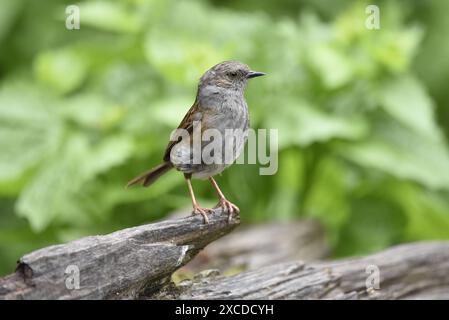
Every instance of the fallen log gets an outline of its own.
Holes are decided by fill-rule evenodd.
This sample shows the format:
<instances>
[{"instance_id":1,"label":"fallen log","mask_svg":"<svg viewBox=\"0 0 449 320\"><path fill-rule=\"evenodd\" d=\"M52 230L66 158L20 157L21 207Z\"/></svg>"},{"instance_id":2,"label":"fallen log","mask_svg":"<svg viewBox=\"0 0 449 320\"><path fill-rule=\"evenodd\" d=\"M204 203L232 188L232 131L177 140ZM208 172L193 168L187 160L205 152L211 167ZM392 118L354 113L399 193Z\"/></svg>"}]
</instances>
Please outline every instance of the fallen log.
<instances>
[{"instance_id":1,"label":"fallen log","mask_svg":"<svg viewBox=\"0 0 449 320\"><path fill-rule=\"evenodd\" d=\"M323 226L318 221L311 219L300 219L288 222L277 222L247 225L211 243L186 265L176 272L179 274L194 274L206 269L217 269L222 273L235 270L251 270L275 264L299 260L309 263L315 261L322 260L328 256L330 251Z\"/></svg>"},{"instance_id":2,"label":"fallen log","mask_svg":"<svg viewBox=\"0 0 449 320\"><path fill-rule=\"evenodd\" d=\"M176 285L171 279L172 273L188 262L208 244L228 233L240 223L238 217L228 224L227 213L218 210L210 216L210 224L204 225L200 216L167 221L121 230L105 236L92 236L65 244L48 247L28 254L20 259L15 273L0 280L0 299L204 299L449 299L449 242L427 242L402 245L365 257L322 262L300 261L277 263L287 257L277 251L283 247L268 248L267 257L263 257L263 249L257 246L257 239L247 247L243 245L237 248L255 248L257 260L249 260L248 270L233 276L222 276L219 270L206 270L199 273L191 280L185 280ZM232 253L239 259L229 259L227 263L239 261L249 252L244 250ZM255 229L249 233L251 239L260 233L262 229ZM266 229L276 233L285 227L274 226ZM261 268L259 261L275 263ZM289 257L295 253L287 245ZM224 244L217 244L218 248L226 251ZM261 238L260 243L262 247L268 243ZM80 283L76 287L76 275ZM293 238L282 241L295 241Z\"/></svg>"},{"instance_id":3,"label":"fallen log","mask_svg":"<svg viewBox=\"0 0 449 320\"><path fill-rule=\"evenodd\" d=\"M87 237L65 244L47 247L33 252L24 256L19 260L16 272L0 280L0 299L129 299L139 297L144 291L147 295L169 283L171 274L189 261L202 249L211 242L233 230L240 223L239 216L228 222L228 214L217 208L210 218L209 224L203 224L202 216L193 216L130 228L115 232L108 235Z\"/></svg>"},{"instance_id":4,"label":"fallen log","mask_svg":"<svg viewBox=\"0 0 449 320\"><path fill-rule=\"evenodd\" d=\"M370 256L352 259L308 265L299 261L279 264L245 272L232 276L221 276L218 271L205 271L199 274L192 280L184 280L177 286L166 287L163 291L147 297L153 299L449 299L449 242L427 242L401 245Z\"/></svg>"}]
</instances>

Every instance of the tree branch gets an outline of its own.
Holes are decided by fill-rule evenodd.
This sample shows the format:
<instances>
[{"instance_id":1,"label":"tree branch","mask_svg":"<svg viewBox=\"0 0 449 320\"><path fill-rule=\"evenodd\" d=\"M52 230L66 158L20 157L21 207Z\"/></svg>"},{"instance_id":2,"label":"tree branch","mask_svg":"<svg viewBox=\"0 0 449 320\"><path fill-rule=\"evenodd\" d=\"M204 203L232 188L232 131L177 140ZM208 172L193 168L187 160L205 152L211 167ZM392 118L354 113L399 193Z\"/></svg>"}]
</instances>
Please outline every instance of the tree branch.
<instances>
[{"instance_id":1,"label":"tree branch","mask_svg":"<svg viewBox=\"0 0 449 320\"><path fill-rule=\"evenodd\" d=\"M189 261L207 244L228 233L240 223L239 217L235 217L228 224L228 214L217 208L210 218L209 224L205 225L201 216L197 216L145 225L122 230L107 235L86 237L66 244L47 247L24 256L19 260L16 272L0 280L0 299L95 299L136 298L144 292L148 294L157 290L169 281L172 273ZM71 290L67 288L66 281L76 278L76 272L67 274L65 272L79 269L80 288Z\"/></svg>"}]
</instances>

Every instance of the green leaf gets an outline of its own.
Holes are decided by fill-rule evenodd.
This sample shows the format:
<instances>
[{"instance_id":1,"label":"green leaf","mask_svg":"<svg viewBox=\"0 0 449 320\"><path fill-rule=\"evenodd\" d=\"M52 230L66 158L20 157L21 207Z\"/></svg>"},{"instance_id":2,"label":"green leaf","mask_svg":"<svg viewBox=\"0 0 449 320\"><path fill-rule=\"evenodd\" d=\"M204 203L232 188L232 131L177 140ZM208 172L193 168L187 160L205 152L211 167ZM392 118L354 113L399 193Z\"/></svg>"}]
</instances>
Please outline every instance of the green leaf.
<instances>
[{"instance_id":1,"label":"green leaf","mask_svg":"<svg viewBox=\"0 0 449 320\"><path fill-rule=\"evenodd\" d=\"M128 158L132 150L131 141L127 138L119 136L112 136L95 147L90 145L87 138L81 135L75 135L68 140L59 156L47 162L22 193L17 204L17 211L19 215L27 218L35 231L41 231L56 219L74 224L86 224L90 219L88 213L84 210L87 204L83 198L83 185L101 173L121 163Z\"/></svg>"},{"instance_id":2,"label":"green leaf","mask_svg":"<svg viewBox=\"0 0 449 320\"><path fill-rule=\"evenodd\" d=\"M343 53L328 45L316 45L309 49L308 63L319 76L325 87L329 89L334 89L342 86L352 80L353 72L351 65L351 62Z\"/></svg>"},{"instance_id":3,"label":"green leaf","mask_svg":"<svg viewBox=\"0 0 449 320\"><path fill-rule=\"evenodd\" d=\"M48 51L42 53L38 55L34 63L34 72L37 79L62 95L68 93L78 88L86 78L88 69L88 63L80 52L77 52L76 48L66 48L63 49Z\"/></svg>"},{"instance_id":4,"label":"green leaf","mask_svg":"<svg viewBox=\"0 0 449 320\"><path fill-rule=\"evenodd\" d=\"M438 127L435 121L433 104L431 99L419 81L413 77L405 76L387 82L381 89L379 93L379 97L381 105L389 114L403 124L416 131L433 139L437 139L442 138Z\"/></svg>"},{"instance_id":5,"label":"green leaf","mask_svg":"<svg viewBox=\"0 0 449 320\"><path fill-rule=\"evenodd\" d=\"M196 84L200 75L215 64L225 60L240 60L250 63L249 59L257 59L262 45L266 44L265 32L270 32L272 23L263 16L257 16L245 14L230 13L226 11L211 10L207 5L191 1L182 1L171 7L168 13L160 23L153 25L147 34L144 43L145 56L151 65L170 81L182 84ZM242 39L253 39L248 41Z\"/></svg>"},{"instance_id":6,"label":"green leaf","mask_svg":"<svg viewBox=\"0 0 449 320\"><path fill-rule=\"evenodd\" d=\"M273 191L269 198L269 205L266 209L267 212L278 211L277 218L287 220L298 215L298 196L303 185L302 186L304 171L304 154L301 154L297 148L289 148L282 151L279 158L279 170L274 177L275 181L275 186Z\"/></svg>"},{"instance_id":7,"label":"green leaf","mask_svg":"<svg viewBox=\"0 0 449 320\"><path fill-rule=\"evenodd\" d=\"M69 119L75 121L78 125L92 129L109 129L120 124L125 115L125 109L123 106L117 105L109 101L99 94L82 93L71 97L67 99L62 103L61 114L62 114Z\"/></svg>"},{"instance_id":8,"label":"green leaf","mask_svg":"<svg viewBox=\"0 0 449 320\"><path fill-rule=\"evenodd\" d=\"M449 239L449 203L447 195L434 193L412 184L408 183L397 183L388 189L392 198L396 199L403 207L408 219L404 235L404 240L409 241L440 239Z\"/></svg>"},{"instance_id":9,"label":"green leaf","mask_svg":"<svg viewBox=\"0 0 449 320\"><path fill-rule=\"evenodd\" d=\"M174 34L168 34L165 30L153 29L147 36L145 43L145 53L148 60L159 72L170 80L180 83L194 83L198 80L198 76L220 61L226 60L227 57L226 50L215 47L210 43L197 38L191 38L187 36L182 37ZM195 46L190 45L195 41Z\"/></svg>"},{"instance_id":10,"label":"green leaf","mask_svg":"<svg viewBox=\"0 0 449 320\"><path fill-rule=\"evenodd\" d=\"M279 145L281 148L289 145L295 145L306 146L316 142L324 142L336 138L347 139L351 140L363 137L367 130L367 126L363 118L357 116L349 117L342 117L324 112L304 101L292 100L284 100L279 103L276 115L268 118L267 125L270 128L275 128L279 129Z\"/></svg>"},{"instance_id":11,"label":"green leaf","mask_svg":"<svg viewBox=\"0 0 449 320\"><path fill-rule=\"evenodd\" d=\"M356 255L379 251L400 241L405 226L406 220L404 213L398 205L381 196L375 195L371 195L363 198L353 199L351 206L351 214L348 218L346 224L340 231L339 243L335 249L335 255L339 256Z\"/></svg>"},{"instance_id":12,"label":"green leaf","mask_svg":"<svg viewBox=\"0 0 449 320\"><path fill-rule=\"evenodd\" d=\"M342 165L334 159L330 158L325 158L318 164L317 173L312 186L309 197L306 199L306 206L305 210L308 216L317 218L324 223L328 230L332 243L335 244L337 240L337 236L338 232L347 221L350 215L351 210L349 200L349 196L347 193L347 179L345 169Z\"/></svg>"},{"instance_id":13,"label":"green leaf","mask_svg":"<svg viewBox=\"0 0 449 320\"><path fill-rule=\"evenodd\" d=\"M363 142L353 144L339 147L339 152L342 156L355 162L365 168L374 168L382 171L401 179L409 179L420 183L430 188L449 190L449 150L443 141L434 141L425 136L417 134L405 128L390 124L385 124L372 138Z\"/></svg>"},{"instance_id":14,"label":"green leaf","mask_svg":"<svg viewBox=\"0 0 449 320\"><path fill-rule=\"evenodd\" d=\"M0 45L3 40L8 34L14 25L24 4L24 2L20 0L4 0L0 2Z\"/></svg>"},{"instance_id":15,"label":"green leaf","mask_svg":"<svg viewBox=\"0 0 449 320\"><path fill-rule=\"evenodd\" d=\"M129 137L121 135L112 136L112 135L93 148L89 153L89 157L84 158L83 167L84 175L89 178L91 178L99 174L104 172L113 167L123 163L130 155L133 149L133 144Z\"/></svg>"},{"instance_id":16,"label":"green leaf","mask_svg":"<svg viewBox=\"0 0 449 320\"><path fill-rule=\"evenodd\" d=\"M62 131L62 124L60 119L54 109L54 105L52 100L44 95L40 94L34 86L19 83L7 86L0 89L0 145L2 150L0 153L0 180L13 180L19 178L26 170L35 166L43 159L53 152L59 144Z\"/></svg>"},{"instance_id":17,"label":"green leaf","mask_svg":"<svg viewBox=\"0 0 449 320\"><path fill-rule=\"evenodd\" d=\"M151 110L149 109L153 118L159 123L166 125L172 128L174 128L178 126L182 119L181 115L186 114L193 102L191 97L185 97L179 96L177 97L169 98L153 102Z\"/></svg>"},{"instance_id":18,"label":"green leaf","mask_svg":"<svg viewBox=\"0 0 449 320\"><path fill-rule=\"evenodd\" d=\"M366 41L369 51L377 61L376 62L382 64L390 70L396 73L404 72L408 69L413 58L417 51L417 49L423 34L422 30L418 27L414 26L410 26L399 30L385 31L381 32L373 41Z\"/></svg>"},{"instance_id":19,"label":"green leaf","mask_svg":"<svg viewBox=\"0 0 449 320\"><path fill-rule=\"evenodd\" d=\"M141 22L138 16L138 9L127 6L124 3L107 1L91 1L79 3L81 27L85 25L107 31L129 33L135 33L139 31L141 27Z\"/></svg>"}]
</instances>

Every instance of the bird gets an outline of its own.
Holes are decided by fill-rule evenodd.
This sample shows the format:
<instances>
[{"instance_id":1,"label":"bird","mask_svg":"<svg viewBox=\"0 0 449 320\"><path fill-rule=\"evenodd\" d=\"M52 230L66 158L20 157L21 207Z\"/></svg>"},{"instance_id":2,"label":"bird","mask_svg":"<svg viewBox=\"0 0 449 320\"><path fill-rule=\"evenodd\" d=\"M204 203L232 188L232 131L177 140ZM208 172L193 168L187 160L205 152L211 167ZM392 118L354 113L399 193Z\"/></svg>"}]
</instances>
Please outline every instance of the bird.
<instances>
[{"instance_id":1,"label":"bird","mask_svg":"<svg viewBox=\"0 0 449 320\"><path fill-rule=\"evenodd\" d=\"M166 148L162 159L162 163L151 169L142 173L128 182L127 187L140 184L147 188L159 178L173 168L183 173L192 202L193 209L192 214L202 214L205 225L209 222L208 215L215 209L220 207L228 213L229 221L232 221L233 213L239 213L240 209L226 198L214 178L215 175L220 174L235 161L242 151L247 139L247 134L249 127L249 116L248 107L244 95L248 80L265 75L265 72L252 71L247 64L237 61L225 61L215 65L204 73L200 78L195 101L180 123L177 129L188 133L183 137L171 138ZM196 199L191 182L192 178L210 181L218 196L219 200L218 204L212 209L201 207ZM209 143L216 142L215 146L224 146L228 129L236 131L237 142L233 144L230 151L226 147L219 152L214 149L210 153L213 161L204 161L204 156L195 159L195 151L204 152ZM204 134L209 129L214 129L218 135L211 141L202 141L195 145L195 133Z\"/></svg>"}]
</instances>

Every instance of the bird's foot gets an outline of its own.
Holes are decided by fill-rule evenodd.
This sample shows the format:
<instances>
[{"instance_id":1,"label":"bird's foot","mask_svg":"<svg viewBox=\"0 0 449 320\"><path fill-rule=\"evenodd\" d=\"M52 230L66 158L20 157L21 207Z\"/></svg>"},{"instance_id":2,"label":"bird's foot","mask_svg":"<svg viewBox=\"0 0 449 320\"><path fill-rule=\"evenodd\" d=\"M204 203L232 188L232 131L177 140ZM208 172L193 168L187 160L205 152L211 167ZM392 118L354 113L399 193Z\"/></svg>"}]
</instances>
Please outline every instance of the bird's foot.
<instances>
[{"instance_id":1,"label":"bird's foot","mask_svg":"<svg viewBox=\"0 0 449 320\"><path fill-rule=\"evenodd\" d=\"M193 215L200 214L203 216L204 224L208 224L209 223L209 219L207 215L211 213L213 213L213 209L205 208L203 208L198 205L195 205L194 204L192 213Z\"/></svg>"},{"instance_id":2,"label":"bird's foot","mask_svg":"<svg viewBox=\"0 0 449 320\"><path fill-rule=\"evenodd\" d=\"M229 215L228 220L230 223L234 212L239 214L240 210L237 206L226 199L225 198L221 198L219 201L219 203L213 208L219 208L219 207L223 208L223 210L227 211Z\"/></svg>"}]
</instances>

